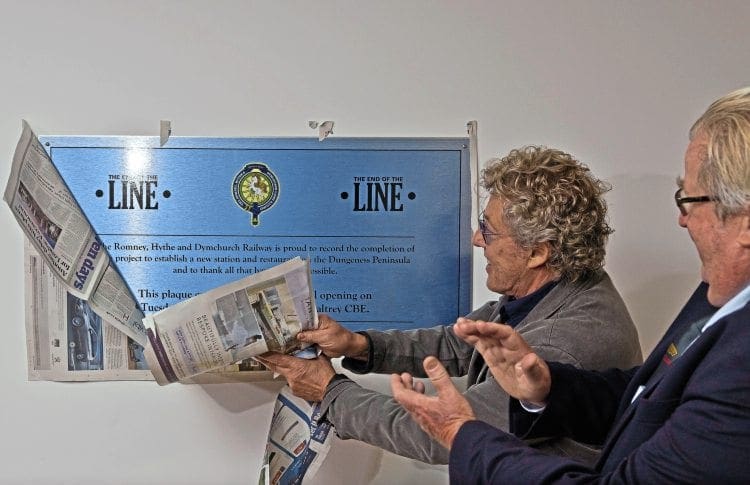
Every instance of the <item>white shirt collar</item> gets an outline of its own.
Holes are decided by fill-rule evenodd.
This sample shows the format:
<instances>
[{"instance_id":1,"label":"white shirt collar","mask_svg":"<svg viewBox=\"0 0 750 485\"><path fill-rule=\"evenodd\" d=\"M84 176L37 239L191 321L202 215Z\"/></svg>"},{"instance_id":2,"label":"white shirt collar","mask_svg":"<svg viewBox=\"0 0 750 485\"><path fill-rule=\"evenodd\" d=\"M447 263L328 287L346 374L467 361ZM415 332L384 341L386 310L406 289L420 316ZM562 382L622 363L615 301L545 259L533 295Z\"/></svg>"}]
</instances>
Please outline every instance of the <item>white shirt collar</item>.
<instances>
[{"instance_id":1,"label":"white shirt collar","mask_svg":"<svg viewBox=\"0 0 750 485\"><path fill-rule=\"evenodd\" d=\"M732 298L716 312L702 328L701 332L703 332L720 319L744 307L747 302L750 301L750 285L748 285L740 292Z\"/></svg>"}]
</instances>

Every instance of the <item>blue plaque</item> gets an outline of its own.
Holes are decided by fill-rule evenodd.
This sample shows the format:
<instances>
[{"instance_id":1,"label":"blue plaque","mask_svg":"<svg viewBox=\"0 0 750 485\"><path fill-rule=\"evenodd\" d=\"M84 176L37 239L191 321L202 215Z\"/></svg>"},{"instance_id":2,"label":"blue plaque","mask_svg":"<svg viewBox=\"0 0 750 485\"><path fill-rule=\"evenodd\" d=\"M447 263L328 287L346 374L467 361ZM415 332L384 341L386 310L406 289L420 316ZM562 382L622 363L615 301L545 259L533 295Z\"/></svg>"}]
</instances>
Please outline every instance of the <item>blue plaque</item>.
<instances>
[{"instance_id":1,"label":"blue plaque","mask_svg":"<svg viewBox=\"0 0 750 485\"><path fill-rule=\"evenodd\" d=\"M157 137L82 137L50 136L39 138L145 312L156 311L191 296L297 256L311 259L317 308L355 331L368 328L414 328L449 322L469 311L471 292L471 192L468 138L411 139L391 138L349 139L235 138L172 137L162 148Z\"/></svg>"}]
</instances>

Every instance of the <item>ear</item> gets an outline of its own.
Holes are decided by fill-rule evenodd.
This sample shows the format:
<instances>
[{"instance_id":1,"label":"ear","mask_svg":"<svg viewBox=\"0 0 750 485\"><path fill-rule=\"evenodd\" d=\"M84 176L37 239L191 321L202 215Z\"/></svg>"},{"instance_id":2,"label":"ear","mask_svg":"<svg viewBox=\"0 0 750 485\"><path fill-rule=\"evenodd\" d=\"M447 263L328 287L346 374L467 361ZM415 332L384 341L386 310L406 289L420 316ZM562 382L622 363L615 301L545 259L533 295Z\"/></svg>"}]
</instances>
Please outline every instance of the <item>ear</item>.
<instances>
[{"instance_id":1,"label":"ear","mask_svg":"<svg viewBox=\"0 0 750 485\"><path fill-rule=\"evenodd\" d=\"M750 249L750 214L746 212L740 216L739 227L737 238L737 242L741 247Z\"/></svg>"},{"instance_id":2,"label":"ear","mask_svg":"<svg viewBox=\"0 0 750 485\"><path fill-rule=\"evenodd\" d=\"M548 262L550 255L551 251L549 243L545 241L539 244L532 249L529 257L527 261L527 268L534 269L539 268L543 266Z\"/></svg>"}]
</instances>

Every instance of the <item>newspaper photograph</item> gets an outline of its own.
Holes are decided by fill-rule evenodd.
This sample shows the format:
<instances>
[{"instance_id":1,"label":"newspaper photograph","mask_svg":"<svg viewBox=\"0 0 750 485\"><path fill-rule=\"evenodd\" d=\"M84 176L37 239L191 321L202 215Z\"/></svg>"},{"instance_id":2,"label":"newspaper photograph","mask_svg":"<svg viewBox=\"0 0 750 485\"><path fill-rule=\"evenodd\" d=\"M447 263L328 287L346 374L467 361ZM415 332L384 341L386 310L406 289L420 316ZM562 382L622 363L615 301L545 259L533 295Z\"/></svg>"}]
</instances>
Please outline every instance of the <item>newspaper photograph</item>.
<instances>
[{"instance_id":1,"label":"newspaper photograph","mask_svg":"<svg viewBox=\"0 0 750 485\"><path fill-rule=\"evenodd\" d=\"M297 257L279 265L188 299L144 318L148 337L145 354L149 365L158 383L162 385L184 379L270 351L290 353L301 348L296 336L299 331L317 327L317 314L312 290L309 261Z\"/></svg>"},{"instance_id":2,"label":"newspaper photograph","mask_svg":"<svg viewBox=\"0 0 750 485\"><path fill-rule=\"evenodd\" d=\"M325 421L320 422L320 403L310 403L293 395L289 387L285 386L277 397L268 436L263 465L260 470L259 483L267 485L289 485L302 483L303 479L312 477L317 471L328 453L333 437L331 424Z\"/></svg>"},{"instance_id":3,"label":"newspaper photograph","mask_svg":"<svg viewBox=\"0 0 750 485\"><path fill-rule=\"evenodd\" d=\"M145 329L142 322L143 314L130 290L110 262L108 254L43 147L29 125L24 120L22 134L15 151L9 179L4 194L4 199L11 209L18 223L37 252L44 260L52 273L65 287L69 293L84 301L110 324L141 345L146 343Z\"/></svg>"},{"instance_id":4,"label":"newspaper photograph","mask_svg":"<svg viewBox=\"0 0 750 485\"><path fill-rule=\"evenodd\" d=\"M69 290L56 276L53 270L27 241L24 252L25 268L25 313L29 380L74 381L154 380L147 366L142 346L100 317L87 302Z\"/></svg>"}]
</instances>

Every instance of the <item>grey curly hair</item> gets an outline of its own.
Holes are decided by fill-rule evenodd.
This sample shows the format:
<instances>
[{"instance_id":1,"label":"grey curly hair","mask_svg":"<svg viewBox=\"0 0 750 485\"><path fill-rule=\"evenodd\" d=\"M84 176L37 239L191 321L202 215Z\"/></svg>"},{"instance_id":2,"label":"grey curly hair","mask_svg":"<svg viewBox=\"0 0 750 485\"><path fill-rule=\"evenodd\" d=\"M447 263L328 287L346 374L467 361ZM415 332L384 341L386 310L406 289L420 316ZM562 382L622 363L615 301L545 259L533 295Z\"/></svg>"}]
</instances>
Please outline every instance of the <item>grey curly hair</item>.
<instances>
[{"instance_id":1,"label":"grey curly hair","mask_svg":"<svg viewBox=\"0 0 750 485\"><path fill-rule=\"evenodd\" d=\"M610 185L594 177L587 167L563 151L540 146L527 146L511 151L507 156L490 160L481 172L481 183L491 196L499 196L504 202L503 218L515 242L527 250L543 242L549 242L551 253L546 266L568 281L574 281L601 268L604 264L605 248L608 236L613 232L607 222L607 205L602 195L611 189Z\"/></svg>"},{"instance_id":2,"label":"grey curly hair","mask_svg":"<svg viewBox=\"0 0 750 485\"><path fill-rule=\"evenodd\" d=\"M700 133L705 133L707 140L707 152L698 172L698 182L710 194L718 198L715 208L717 214L722 220L745 209L750 201L750 86L732 92L712 103L706 111L694 124L690 130L690 141Z\"/></svg>"}]
</instances>

